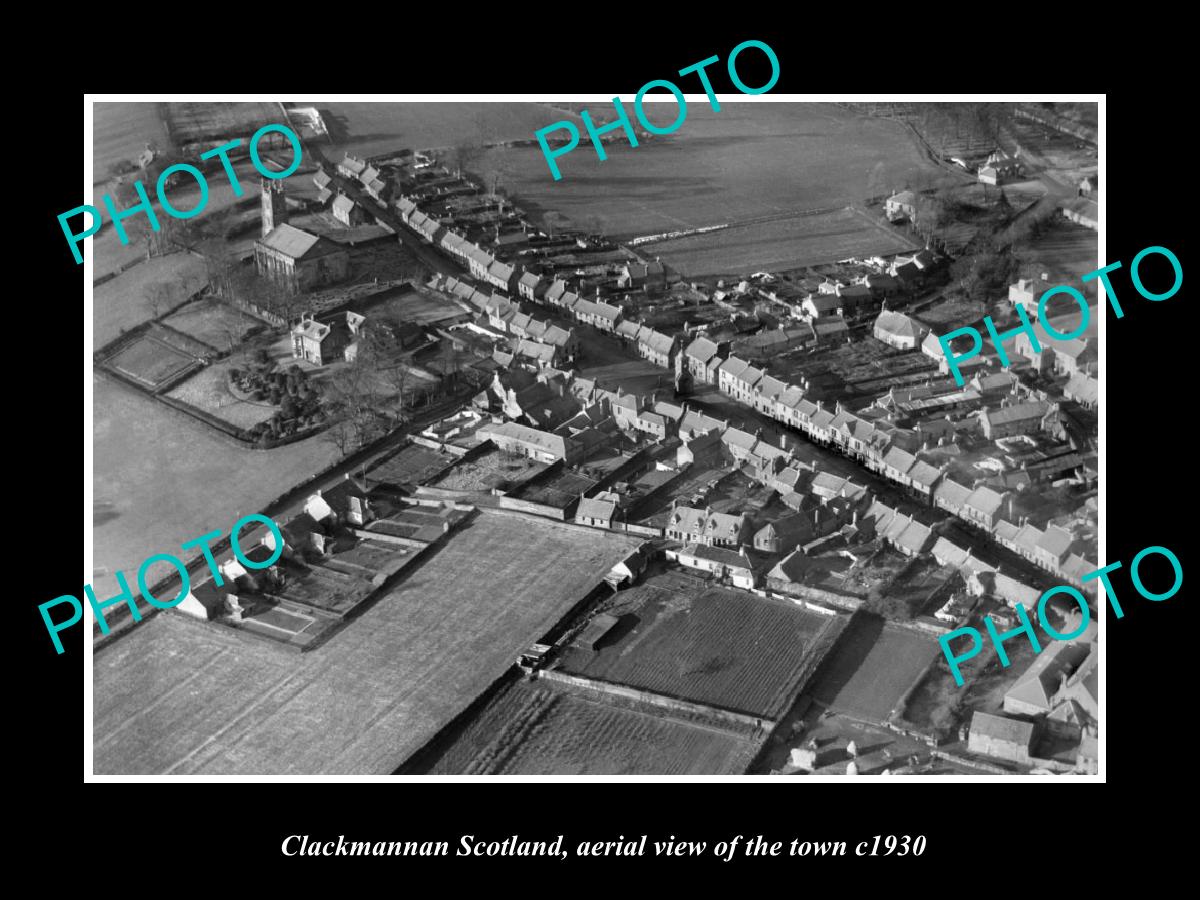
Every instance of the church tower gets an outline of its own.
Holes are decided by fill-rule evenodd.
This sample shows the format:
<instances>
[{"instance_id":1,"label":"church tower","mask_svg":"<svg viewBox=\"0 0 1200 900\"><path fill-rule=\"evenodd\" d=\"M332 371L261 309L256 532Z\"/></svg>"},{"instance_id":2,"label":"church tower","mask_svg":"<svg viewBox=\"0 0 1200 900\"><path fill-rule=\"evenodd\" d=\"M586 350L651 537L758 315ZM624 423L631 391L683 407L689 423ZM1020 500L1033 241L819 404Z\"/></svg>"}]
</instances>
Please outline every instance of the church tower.
<instances>
[{"instance_id":1,"label":"church tower","mask_svg":"<svg viewBox=\"0 0 1200 900\"><path fill-rule=\"evenodd\" d=\"M282 180L274 180L263 178L261 182L262 198L262 237L266 237L273 229L285 223L287 219L286 202L284 197Z\"/></svg>"}]
</instances>

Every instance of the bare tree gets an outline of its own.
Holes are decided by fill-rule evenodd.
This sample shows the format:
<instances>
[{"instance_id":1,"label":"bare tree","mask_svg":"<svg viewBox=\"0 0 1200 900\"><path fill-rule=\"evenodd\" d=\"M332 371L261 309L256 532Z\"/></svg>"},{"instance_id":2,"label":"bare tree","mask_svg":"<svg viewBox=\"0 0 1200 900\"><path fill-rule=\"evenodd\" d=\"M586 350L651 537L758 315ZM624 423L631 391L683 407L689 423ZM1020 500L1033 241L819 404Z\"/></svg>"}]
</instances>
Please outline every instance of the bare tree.
<instances>
[{"instance_id":1,"label":"bare tree","mask_svg":"<svg viewBox=\"0 0 1200 900\"><path fill-rule=\"evenodd\" d=\"M146 285L143 293L152 318L157 319L170 309L175 293L173 286L169 281L154 281Z\"/></svg>"}]
</instances>

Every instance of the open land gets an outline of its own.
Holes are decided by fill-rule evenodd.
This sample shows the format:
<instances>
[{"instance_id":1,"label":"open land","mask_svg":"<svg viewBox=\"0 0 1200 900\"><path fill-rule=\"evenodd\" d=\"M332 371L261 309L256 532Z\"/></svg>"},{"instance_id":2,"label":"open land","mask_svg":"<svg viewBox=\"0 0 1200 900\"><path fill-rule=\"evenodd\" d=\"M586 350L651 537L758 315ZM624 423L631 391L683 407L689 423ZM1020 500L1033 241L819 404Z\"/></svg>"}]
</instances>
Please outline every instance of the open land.
<instances>
[{"instance_id":1,"label":"open land","mask_svg":"<svg viewBox=\"0 0 1200 900\"><path fill-rule=\"evenodd\" d=\"M267 644L252 643L223 628L200 625L173 613L154 616L99 652L95 659L95 765L97 773L389 774L512 665L515 655L539 637L638 543L624 537L508 514L483 512L367 610L355 624L312 652L293 656ZM558 559L560 565L544 566L546 558Z\"/></svg>"},{"instance_id":2,"label":"open land","mask_svg":"<svg viewBox=\"0 0 1200 900\"><path fill-rule=\"evenodd\" d=\"M635 149L623 141L606 145L607 160L601 162L587 142L558 161L564 177L555 182L538 146L490 149L471 169L480 173L497 172L502 186L530 214L552 209L579 226L595 216L604 232L617 237L638 236L809 209L842 206L901 188L918 171L938 171L923 153L911 131L898 122L861 116L829 104L738 103L734 98L715 111L705 105L689 104L687 120L673 135L648 138ZM538 128L556 120L548 117Z\"/></svg>"},{"instance_id":3,"label":"open land","mask_svg":"<svg viewBox=\"0 0 1200 900\"><path fill-rule=\"evenodd\" d=\"M755 272L788 270L853 257L886 256L918 248L918 243L903 234L873 221L864 213L852 207L736 227L713 232L649 244L642 248L643 253L659 256L686 277L747 274Z\"/></svg>"},{"instance_id":4,"label":"open land","mask_svg":"<svg viewBox=\"0 0 1200 900\"><path fill-rule=\"evenodd\" d=\"M239 428L248 429L259 422L269 420L279 408L264 402L254 402L237 399L228 389L228 372L237 364L232 360L224 360L204 368L171 390L167 395L220 418Z\"/></svg>"},{"instance_id":5,"label":"open land","mask_svg":"<svg viewBox=\"0 0 1200 900\"><path fill-rule=\"evenodd\" d=\"M439 147L450 147L463 143L481 143L517 140L532 140L535 131L563 118L580 119L543 103L395 103L330 101L318 103L298 102L298 106L315 106L321 113L329 134L328 149L321 147L327 156L336 161L346 153L367 157L408 149L412 150Z\"/></svg>"},{"instance_id":6,"label":"open land","mask_svg":"<svg viewBox=\"0 0 1200 900\"><path fill-rule=\"evenodd\" d=\"M203 297L185 306L162 320L164 324L183 332L219 350L229 350L231 344L240 343L247 333L264 323L213 297Z\"/></svg>"},{"instance_id":7,"label":"open land","mask_svg":"<svg viewBox=\"0 0 1200 900\"><path fill-rule=\"evenodd\" d=\"M512 683L490 702L428 770L428 774L584 775L607 774L670 775L743 773L754 756L758 743L740 735L694 724L593 699L552 682L523 680Z\"/></svg>"},{"instance_id":8,"label":"open land","mask_svg":"<svg viewBox=\"0 0 1200 900\"><path fill-rule=\"evenodd\" d=\"M792 698L825 631L840 620L808 612L790 604L708 585L702 580L667 572L618 595L606 612L621 619L622 636L595 651L574 647L563 656L563 669L574 674L622 684L743 713L771 718L781 714Z\"/></svg>"},{"instance_id":9,"label":"open land","mask_svg":"<svg viewBox=\"0 0 1200 900\"><path fill-rule=\"evenodd\" d=\"M879 618L859 614L843 633L839 642L813 686L812 693L816 699L837 711L868 721L885 721L900 699L939 649L933 637L885 622Z\"/></svg>"},{"instance_id":10,"label":"open land","mask_svg":"<svg viewBox=\"0 0 1200 900\"><path fill-rule=\"evenodd\" d=\"M177 552L181 543L218 528L225 531L243 514L259 510L275 498L334 461L338 450L319 436L266 451L240 447L202 423L107 378L93 378L94 518L94 568L92 584L100 598L115 595L119 588L112 573L119 569L131 577L143 560L154 552Z\"/></svg>"}]
</instances>

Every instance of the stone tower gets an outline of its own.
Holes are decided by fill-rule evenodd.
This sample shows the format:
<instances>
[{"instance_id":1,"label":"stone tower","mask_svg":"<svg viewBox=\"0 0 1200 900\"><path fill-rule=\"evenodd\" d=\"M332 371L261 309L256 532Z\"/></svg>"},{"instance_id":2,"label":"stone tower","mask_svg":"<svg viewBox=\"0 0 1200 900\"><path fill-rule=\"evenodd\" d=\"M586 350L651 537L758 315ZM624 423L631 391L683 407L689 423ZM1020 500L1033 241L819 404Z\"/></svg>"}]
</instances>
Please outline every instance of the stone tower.
<instances>
[{"instance_id":1,"label":"stone tower","mask_svg":"<svg viewBox=\"0 0 1200 900\"><path fill-rule=\"evenodd\" d=\"M282 180L272 180L264 178L261 180L262 200L262 237L266 237L273 229L285 223L287 219L286 202L284 197Z\"/></svg>"}]
</instances>

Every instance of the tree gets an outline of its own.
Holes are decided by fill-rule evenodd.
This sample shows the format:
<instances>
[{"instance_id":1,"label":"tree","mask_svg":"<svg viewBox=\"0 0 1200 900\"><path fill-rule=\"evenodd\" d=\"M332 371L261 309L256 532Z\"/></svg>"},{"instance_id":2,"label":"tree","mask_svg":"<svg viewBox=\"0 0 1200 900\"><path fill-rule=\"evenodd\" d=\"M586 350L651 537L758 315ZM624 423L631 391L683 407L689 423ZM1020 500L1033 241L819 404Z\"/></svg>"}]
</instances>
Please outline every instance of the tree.
<instances>
[{"instance_id":1,"label":"tree","mask_svg":"<svg viewBox=\"0 0 1200 900\"><path fill-rule=\"evenodd\" d=\"M146 285L144 289L144 296L153 319L157 319L170 309L175 294L171 283L166 281L155 281Z\"/></svg>"}]
</instances>

